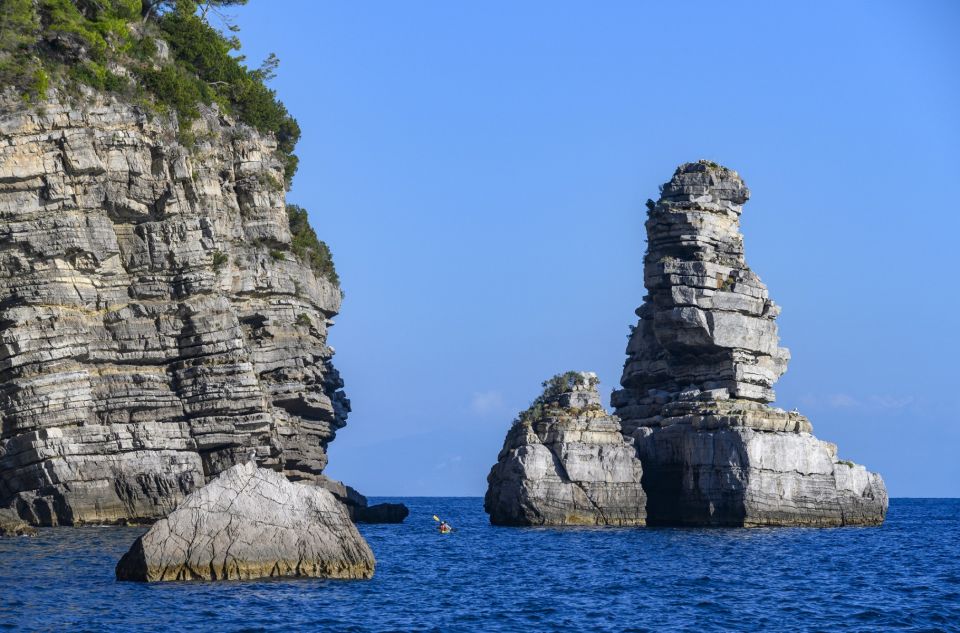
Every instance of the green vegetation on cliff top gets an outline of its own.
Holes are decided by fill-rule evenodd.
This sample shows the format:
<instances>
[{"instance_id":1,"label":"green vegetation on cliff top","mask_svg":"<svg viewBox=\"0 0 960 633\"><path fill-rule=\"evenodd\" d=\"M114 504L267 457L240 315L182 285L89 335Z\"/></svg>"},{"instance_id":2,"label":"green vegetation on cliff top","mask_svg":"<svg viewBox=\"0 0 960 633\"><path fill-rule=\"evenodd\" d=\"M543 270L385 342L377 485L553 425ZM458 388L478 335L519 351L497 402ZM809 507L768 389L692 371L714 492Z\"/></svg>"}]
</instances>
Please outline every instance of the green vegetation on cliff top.
<instances>
[{"instance_id":1,"label":"green vegetation on cliff top","mask_svg":"<svg viewBox=\"0 0 960 633\"><path fill-rule=\"evenodd\" d=\"M14 87L28 102L42 99L51 84L69 88L79 82L101 91L112 92L163 111L176 111L185 140L189 142L189 123L199 115L199 104L213 104L261 132L274 134L284 161L288 185L298 164L293 150L301 132L296 122L266 83L272 77L278 61L272 54L260 68L249 69L242 56L234 54L241 45L235 36L227 37L209 23L208 16L222 16L221 9L228 5L246 4L246 0L75 0L0 0L0 85ZM158 52L164 42L169 49L169 60ZM224 19L228 32L236 29Z\"/></svg>"},{"instance_id":2,"label":"green vegetation on cliff top","mask_svg":"<svg viewBox=\"0 0 960 633\"><path fill-rule=\"evenodd\" d=\"M244 0L0 0L0 88L12 87L28 102L42 101L51 85L71 90L81 83L100 91L114 93L159 112L177 112L182 142L191 143L190 123L199 116L199 105L216 103L220 109L261 132L273 134L285 164L285 176L288 187L298 164L293 152L300 135L299 126L267 84L277 67L277 58L271 54L261 67L251 70L237 52L241 46L236 36L226 36L210 24L208 16L219 16L229 32L237 31L220 11L226 6L247 4ZM310 226L306 211L297 205L288 205L288 217L292 240L290 250L319 276L340 285L330 250ZM220 252L214 254L214 269L220 269L228 259ZM270 251L274 259L282 259L282 251ZM166 46L170 55L161 54L160 47Z\"/></svg>"},{"instance_id":3,"label":"green vegetation on cliff top","mask_svg":"<svg viewBox=\"0 0 960 633\"><path fill-rule=\"evenodd\" d=\"M575 371L568 371L561 374L557 374L542 383L543 391L531 404L527 409L520 413L514 421L514 424L533 422L543 417L559 396L574 389L583 379L582 373ZM593 389L599 381L594 377L589 379L587 386Z\"/></svg>"},{"instance_id":4,"label":"green vegetation on cliff top","mask_svg":"<svg viewBox=\"0 0 960 633\"><path fill-rule=\"evenodd\" d=\"M317 276L324 277L335 285L339 285L339 278L334 265L331 252L327 244L319 240L314 230L309 224L307 211L296 204L288 204L287 209L289 225L291 236L291 249L301 261L308 264Z\"/></svg>"}]
</instances>

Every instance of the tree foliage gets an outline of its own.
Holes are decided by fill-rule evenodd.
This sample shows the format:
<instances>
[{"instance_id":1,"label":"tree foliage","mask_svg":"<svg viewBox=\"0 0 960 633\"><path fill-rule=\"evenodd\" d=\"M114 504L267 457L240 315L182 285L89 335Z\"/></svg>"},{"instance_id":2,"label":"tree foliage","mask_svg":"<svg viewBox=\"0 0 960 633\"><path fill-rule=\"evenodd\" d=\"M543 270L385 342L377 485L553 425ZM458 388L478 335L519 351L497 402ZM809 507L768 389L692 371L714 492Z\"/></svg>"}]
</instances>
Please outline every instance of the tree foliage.
<instances>
[{"instance_id":1,"label":"tree foliage","mask_svg":"<svg viewBox=\"0 0 960 633\"><path fill-rule=\"evenodd\" d=\"M228 36L210 24L210 17L218 17L229 33L237 30L223 10L231 6L247 4L245 0L7 0L0 0L0 81L19 90L28 101L43 97L51 79L72 81L154 103L176 112L185 131L198 115L200 104L214 104L261 132L274 134L286 164L285 173L288 185L296 169L297 160L293 153L301 128L266 83L274 76L279 61L272 53L260 68L248 69L238 52L240 44L235 35ZM168 42L173 59L170 63L156 58L156 38ZM133 81L109 70L118 66L126 69L140 81Z\"/></svg>"},{"instance_id":2,"label":"tree foliage","mask_svg":"<svg viewBox=\"0 0 960 633\"><path fill-rule=\"evenodd\" d=\"M549 410L559 396L574 389L583 379L582 373L574 371L568 371L563 373L555 375L542 383L543 392L531 404L527 409L520 413L514 424L521 423L533 422L543 417ZM595 387L597 383L595 378L590 378L588 387Z\"/></svg>"},{"instance_id":3,"label":"tree foliage","mask_svg":"<svg viewBox=\"0 0 960 633\"><path fill-rule=\"evenodd\" d=\"M339 278L335 268L331 252L327 244L318 239L314 229L310 226L307 211L298 205L288 203L287 208L289 226L291 235L291 249L301 261L310 265L311 269L319 276L325 278L335 285L339 285Z\"/></svg>"}]
</instances>

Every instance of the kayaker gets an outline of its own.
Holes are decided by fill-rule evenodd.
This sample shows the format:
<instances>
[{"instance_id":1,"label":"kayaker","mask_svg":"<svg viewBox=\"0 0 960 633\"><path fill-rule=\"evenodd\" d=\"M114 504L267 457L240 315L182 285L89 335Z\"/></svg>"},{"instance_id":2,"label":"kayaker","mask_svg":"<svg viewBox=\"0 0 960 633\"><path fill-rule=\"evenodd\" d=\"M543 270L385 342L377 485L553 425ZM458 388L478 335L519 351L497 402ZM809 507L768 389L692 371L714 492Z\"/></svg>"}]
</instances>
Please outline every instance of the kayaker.
<instances>
[{"instance_id":1,"label":"kayaker","mask_svg":"<svg viewBox=\"0 0 960 633\"><path fill-rule=\"evenodd\" d=\"M439 529L440 533L448 533L453 530L452 529L450 525L444 521L440 521Z\"/></svg>"}]
</instances>

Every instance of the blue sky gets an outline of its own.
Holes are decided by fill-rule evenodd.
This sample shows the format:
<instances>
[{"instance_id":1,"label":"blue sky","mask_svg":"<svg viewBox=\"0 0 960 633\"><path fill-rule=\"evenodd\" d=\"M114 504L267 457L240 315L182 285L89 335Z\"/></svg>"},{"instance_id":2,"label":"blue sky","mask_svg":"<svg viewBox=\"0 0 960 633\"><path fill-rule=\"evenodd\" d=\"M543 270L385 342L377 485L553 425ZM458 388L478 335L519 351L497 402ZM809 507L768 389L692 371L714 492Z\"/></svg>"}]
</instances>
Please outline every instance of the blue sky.
<instances>
[{"instance_id":1,"label":"blue sky","mask_svg":"<svg viewBox=\"0 0 960 633\"><path fill-rule=\"evenodd\" d=\"M541 380L567 368L597 371L605 399L620 377L629 326L643 297L644 203L679 163L706 157L739 171L753 192L742 220L748 261L783 308L779 330L794 359L777 387L778 405L807 413L819 438L838 443L841 455L882 473L893 496L960 496L960 428L956 406L960 276L958 267L960 110L960 3L952 2L531 2L334 2L254 0L234 12L247 57L255 65L272 50L282 62L273 86L303 128L300 169L288 199L307 208L316 231L332 248L347 297L330 339L355 410L330 450L330 473L370 495L481 495L511 419L537 395Z\"/></svg>"}]
</instances>

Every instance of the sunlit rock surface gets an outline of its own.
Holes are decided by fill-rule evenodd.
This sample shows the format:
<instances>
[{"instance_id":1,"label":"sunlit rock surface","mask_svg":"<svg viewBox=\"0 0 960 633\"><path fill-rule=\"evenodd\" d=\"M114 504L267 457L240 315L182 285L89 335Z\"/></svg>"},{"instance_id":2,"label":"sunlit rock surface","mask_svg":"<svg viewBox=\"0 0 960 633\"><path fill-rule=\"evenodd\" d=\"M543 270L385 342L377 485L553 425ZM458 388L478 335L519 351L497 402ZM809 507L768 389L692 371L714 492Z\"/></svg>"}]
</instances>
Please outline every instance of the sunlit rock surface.
<instances>
[{"instance_id":1,"label":"sunlit rock surface","mask_svg":"<svg viewBox=\"0 0 960 633\"><path fill-rule=\"evenodd\" d=\"M620 389L611 398L626 435L634 440L642 461L649 523L692 525L797 525L828 526L881 524L889 502L881 477L838 457L836 446L813 437L811 423L798 412L786 412L769 405L774 399L773 385L786 369L790 353L779 345L775 319L780 312L757 275L746 264L738 219L750 192L736 172L707 161L683 164L663 187L659 201L649 203L644 280L648 293L637 313L640 318L630 338Z\"/></svg>"},{"instance_id":2,"label":"sunlit rock surface","mask_svg":"<svg viewBox=\"0 0 960 633\"><path fill-rule=\"evenodd\" d=\"M117 565L116 573L118 580L157 581L184 580L229 580L277 577L369 578L374 574L375 560L370 548L354 526L345 507L328 491L318 486L294 483L274 471L257 468L253 461L230 468L203 488L190 494L174 512L156 523L134 543Z\"/></svg>"},{"instance_id":3,"label":"sunlit rock surface","mask_svg":"<svg viewBox=\"0 0 960 633\"><path fill-rule=\"evenodd\" d=\"M644 494L641 485L642 468L631 442L623 437L618 420L603 409L597 389L596 374L581 372L569 372L544 383L545 391L529 410L521 414L508 433L496 464L490 471L484 505L492 523L503 525L644 525L646 515Z\"/></svg>"},{"instance_id":4,"label":"sunlit rock surface","mask_svg":"<svg viewBox=\"0 0 960 633\"><path fill-rule=\"evenodd\" d=\"M53 99L29 108L15 95L0 101L0 504L11 505L29 523L45 525L150 521L168 514L186 495L222 471L254 454L259 462L297 479L315 480L326 464L326 446L345 422L349 406L327 342L327 331L342 299L337 285L317 275L291 251L281 163L272 139L207 108L193 127L194 147L180 145L176 121L150 116L141 108L87 91L80 106Z\"/></svg>"}]
</instances>

